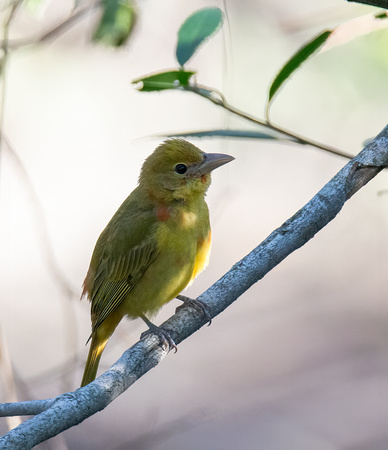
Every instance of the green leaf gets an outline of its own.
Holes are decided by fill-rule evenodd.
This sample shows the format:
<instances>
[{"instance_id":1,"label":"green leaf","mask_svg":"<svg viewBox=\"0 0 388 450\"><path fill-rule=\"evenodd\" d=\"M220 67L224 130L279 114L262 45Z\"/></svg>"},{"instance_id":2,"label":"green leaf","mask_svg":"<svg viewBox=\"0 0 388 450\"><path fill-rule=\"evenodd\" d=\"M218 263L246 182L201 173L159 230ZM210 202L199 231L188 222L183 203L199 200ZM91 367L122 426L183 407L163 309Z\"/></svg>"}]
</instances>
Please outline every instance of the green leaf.
<instances>
[{"instance_id":1,"label":"green leaf","mask_svg":"<svg viewBox=\"0 0 388 450\"><path fill-rule=\"evenodd\" d=\"M378 19L387 19L388 17L388 15L386 11L382 11L384 12L381 12L375 15L375 18Z\"/></svg>"},{"instance_id":2,"label":"green leaf","mask_svg":"<svg viewBox=\"0 0 388 450\"><path fill-rule=\"evenodd\" d=\"M278 139L275 135L267 133L247 130L220 129L219 129L212 129L214 130L199 131L195 131L179 133L174 133L165 137L200 137L198 138L207 137L231 137L238 138L261 139Z\"/></svg>"},{"instance_id":3,"label":"green leaf","mask_svg":"<svg viewBox=\"0 0 388 450\"><path fill-rule=\"evenodd\" d=\"M223 12L218 8L204 8L194 13L188 17L182 25L178 32L178 38L176 52L176 56L178 63L182 66L191 58L201 44L202 44L218 31L221 27L223 22Z\"/></svg>"},{"instance_id":4,"label":"green leaf","mask_svg":"<svg viewBox=\"0 0 388 450\"><path fill-rule=\"evenodd\" d=\"M279 89L283 84L301 65L304 62L311 56L324 44L331 34L333 30L328 30L323 32L318 36L313 39L306 44L295 54L292 57L283 67L275 78L270 87L269 94L268 105L272 100L274 96Z\"/></svg>"},{"instance_id":5,"label":"green leaf","mask_svg":"<svg viewBox=\"0 0 388 450\"><path fill-rule=\"evenodd\" d=\"M124 45L130 35L135 23L136 17L135 10L131 0L102 0L101 4L102 10L102 15L98 24L93 34L93 41L103 43L109 46L118 47Z\"/></svg>"},{"instance_id":6,"label":"green leaf","mask_svg":"<svg viewBox=\"0 0 388 450\"><path fill-rule=\"evenodd\" d=\"M190 85L189 84L190 78L197 72L179 70L177 71L168 71L155 74L142 78L137 79L131 82L133 84L137 84L141 83L138 89L141 91L158 91L168 89L175 89Z\"/></svg>"}]
</instances>

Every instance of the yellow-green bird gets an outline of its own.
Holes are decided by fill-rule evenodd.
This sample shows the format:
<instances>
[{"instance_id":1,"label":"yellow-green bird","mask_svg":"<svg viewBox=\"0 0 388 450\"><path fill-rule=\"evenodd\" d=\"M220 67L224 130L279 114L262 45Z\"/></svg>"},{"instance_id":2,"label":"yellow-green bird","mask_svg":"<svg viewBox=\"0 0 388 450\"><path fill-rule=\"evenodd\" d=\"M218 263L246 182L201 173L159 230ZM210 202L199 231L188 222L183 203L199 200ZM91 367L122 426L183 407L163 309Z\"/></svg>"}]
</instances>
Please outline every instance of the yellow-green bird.
<instances>
[{"instance_id":1,"label":"yellow-green bird","mask_svg":"<svg viewBox=\"0 0 388 450\"><path fill-rule=\"evenodd\" d=\"M204 152L192 144L182 139L170 139L158 146L143 164L138 185L119 208L101 234L96 244L83 286L83 295L87 295L91 303L91 319L92 323L91 344L81 385L86 385L95 379L100 358L108 340L123 317L127 316L132 319L140 317L149 325L153 326L145 316L154 314L165 304L177 296L207 265L211 243L211 233L208 208L204 198L211 181L210 171L235 159L229 155Z\"/></svg>"}]
</instances>

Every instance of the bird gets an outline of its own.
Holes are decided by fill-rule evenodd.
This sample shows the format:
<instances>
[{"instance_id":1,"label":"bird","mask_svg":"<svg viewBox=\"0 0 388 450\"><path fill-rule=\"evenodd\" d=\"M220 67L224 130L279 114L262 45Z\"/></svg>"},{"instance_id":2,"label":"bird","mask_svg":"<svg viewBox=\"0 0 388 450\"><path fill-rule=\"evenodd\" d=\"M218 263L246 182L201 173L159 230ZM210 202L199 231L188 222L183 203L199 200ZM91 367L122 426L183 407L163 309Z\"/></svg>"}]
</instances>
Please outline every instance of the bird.
<instances>
[{"instance_id":1,"label":"bird","mask_svg":"<svg viewBox=\"0 0 388 450\"><path fill-rule=\"evenodd\" d=\"M175 138L163 141L143 163L137 186L120 206L98 238L83 285L82 297L86 296L90 302L92 329L89 339L91 343L81 384L85 386L95 379L101 355L110 337L123 317L131 319L142 318L153 332L161 330L149 320L164 304L177 297L208 264L211 245L211 232L208 207L205 201L205 195L211 183L211 171L233 160L233 156L216 153L206 153L185 139ZM173 340L167 340L174 346Z\"/></svg>"}]
</instances>

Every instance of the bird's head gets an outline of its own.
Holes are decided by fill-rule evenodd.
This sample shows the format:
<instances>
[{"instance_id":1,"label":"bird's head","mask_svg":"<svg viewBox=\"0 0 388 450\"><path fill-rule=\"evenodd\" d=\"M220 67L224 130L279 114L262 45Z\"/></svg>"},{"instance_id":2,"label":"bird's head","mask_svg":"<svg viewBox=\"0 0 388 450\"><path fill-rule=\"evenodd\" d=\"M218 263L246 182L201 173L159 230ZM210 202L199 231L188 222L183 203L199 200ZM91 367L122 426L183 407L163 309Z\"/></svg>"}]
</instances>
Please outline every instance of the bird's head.
<instances>
[{"instance_id":1,"label":"bird's head","mask_svg":"<svg viewBox=\"0 0 388 450\"><path fill-rule=\"evenodd\" d=\"M170 139L159 145L156 149L144 162L139 179L139 185L145 188L157 201L168 202L174 200L182 200L187 201L199 195L204 195L208 188L211 182L211 177L210 173L215 169L233 160L233 157L225 154L209 153L204 152L192 144L182 139Z\"/></svg>"}]
</instances>

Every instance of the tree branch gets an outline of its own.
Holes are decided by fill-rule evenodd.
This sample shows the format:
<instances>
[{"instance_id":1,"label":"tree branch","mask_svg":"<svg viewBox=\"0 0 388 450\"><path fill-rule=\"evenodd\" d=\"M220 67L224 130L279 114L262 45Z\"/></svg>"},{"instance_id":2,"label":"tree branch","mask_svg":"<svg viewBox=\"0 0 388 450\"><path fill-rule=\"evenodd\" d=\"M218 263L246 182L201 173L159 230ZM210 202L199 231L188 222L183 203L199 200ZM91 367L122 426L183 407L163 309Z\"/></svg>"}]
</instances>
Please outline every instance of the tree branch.
<instances>
[{"instance_id":1,"label":"tree branch","mask_svg":"<svg viewBox=\"0 0 388 450\"><path fill-rule=\"evenodd\" d=\"M219 280L198 298L208 305L210 316L214 318L291 253L302 246L338 214L348 199L379 172L388 165L388 125L382 132L324 186L309 202L281 226L273 232L255 249L235 265ZM0 405L0 415L40 413L9 432L0 439L0 448L9 450L22 448L29 449L38 444L81 422L95 413L103 409L144 374L157 365L167 355L168 350L160 346L158 336L148 335L126 351L118 361L106 372L90 384L73 392L60 395L56 399L32 403L28 402ZM207 319L190 306L181 309L163 324L162 328L168 331L177 344L181 342L207 323ZM42 408L47 408L41 413Z\"/></svg>"},{"instance_id":2,"label":"tree branch","mask_svg":"<svg viewBox=\"0 0 388 450\"><path fill-rule=\"evenodd\" d=\"M46 400L38 400L26 401L11 403L7 403L1 404L1 416L7 416L32 415L36 415L46 410L54 403L55 399L48 399Z\"/></svg>"}]
</instances>

